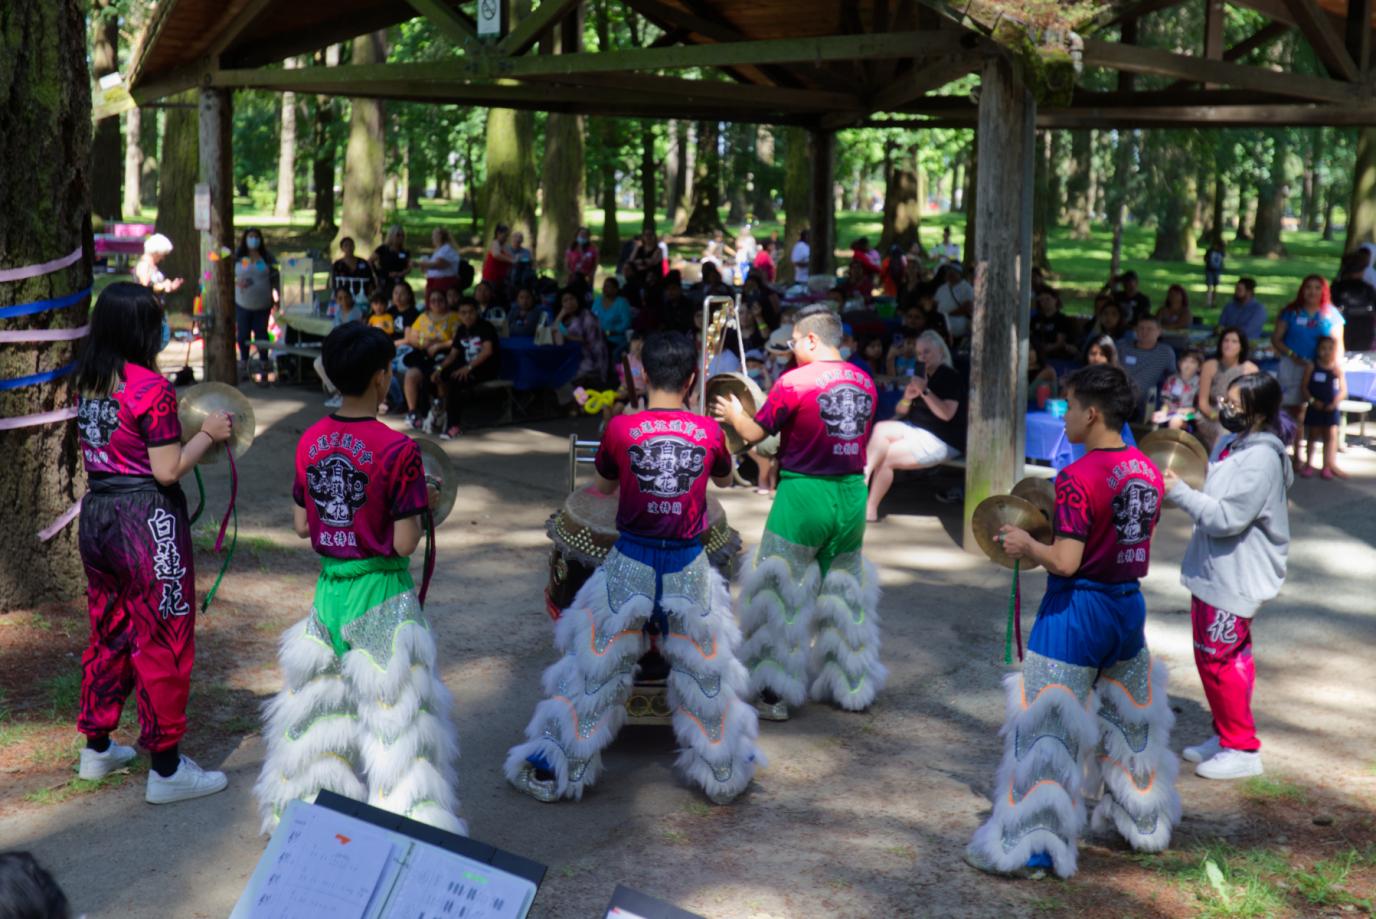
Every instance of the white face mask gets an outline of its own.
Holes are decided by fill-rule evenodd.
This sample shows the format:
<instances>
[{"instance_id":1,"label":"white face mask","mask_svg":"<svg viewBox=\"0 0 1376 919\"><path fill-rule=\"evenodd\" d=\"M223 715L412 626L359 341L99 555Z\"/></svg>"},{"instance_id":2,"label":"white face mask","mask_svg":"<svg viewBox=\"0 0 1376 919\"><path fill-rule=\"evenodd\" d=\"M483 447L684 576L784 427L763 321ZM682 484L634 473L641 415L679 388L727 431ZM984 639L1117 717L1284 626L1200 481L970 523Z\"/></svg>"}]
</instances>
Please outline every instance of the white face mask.
<instances>
[{"instance_id":1,"label":"white face mask","mask_svg":"<svg viewBox=\"0 0 1376 919\"><path fill-rule=\"evenodd\" d=\"M260 247L261 241L258 237L253 236L249 236L246 240L247 247L251 250L256 250Z\"/></svg>"},{"instance_id":2,"label":"white face mask","mask_svg":"<svg viewBox=\"0 0 1376 919\"><path fill-rule=\"evenodd\" d=\"M839 350L840 355L843 360L848 360L852 356L853 352L851 348L847 346L842 346Z\"/></svg>"}]
</instances>

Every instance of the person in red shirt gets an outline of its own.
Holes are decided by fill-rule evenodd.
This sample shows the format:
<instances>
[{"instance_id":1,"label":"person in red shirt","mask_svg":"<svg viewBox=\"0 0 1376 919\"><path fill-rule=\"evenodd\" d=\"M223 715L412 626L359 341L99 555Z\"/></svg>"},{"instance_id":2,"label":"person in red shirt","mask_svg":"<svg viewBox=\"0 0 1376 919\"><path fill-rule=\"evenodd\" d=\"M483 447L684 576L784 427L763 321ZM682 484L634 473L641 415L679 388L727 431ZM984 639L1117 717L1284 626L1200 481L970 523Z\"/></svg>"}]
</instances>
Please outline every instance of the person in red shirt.
<instances>
[{"instance_id":1,"label":"person in red shirt","mask_svg":"<svg viewBox=\"0 0 1376 919\"><path fill-rule=\"evenodd\" d=\"M264 833L271 832L292 799L310 800L325 789L454 833L466 834L466 825L456 814L458 738L450 717L452 698L435 671L436 646L409 573L409 559L420 543L423 519L436 495L426 478L418 444L375 417L390 385L395 346L382 330L354 322L337 328L322 342L322 357L327 374L343 395L342 408L307 428L297 445L292 493L295 530L322 558L311 614L283 635L279 660L286 685L266 708L266 757L255 789Z\"/></svg>"},{"instance_id":2,"label":"person in red shirt","mask_svg":"<svg viewBox=\"0 0 1376 919\"><path fill-rule=\"evenodd\" d=\"M1157 852L1166 848L1181 812L1175 782L1179 764L1168 743L1174 717L1167 697L1167 668L1149 654L1144 636L1145 606L1138 582L1148 571L1151 536L1159 518L1164 493L1162 475L1148 458L1121 438L1122 423L1136 411L1132 384L1121 368L1094 364L1076 372L1067 382L1066 434L1072 443L1083 443L1089 451L1056 476L1053 544L1041 544L1022 529L1005 525L998 536L1010 556L1046 566L1049 577L1020 674L1006 678L1009 696L1004 755L997 774L992 816L976 832L966 851L967 863L995 874L1039 875L1051 870L1064 879L1075 873L1085 797L1100 797L1092 818L1096 830L1115 829L1136 851Z\"/></svg>"},{"instance_id":3,"label":"person in red shirt","mask_svg":"<svg viewBox=\"0 0 1376 919\"><path fill-rule=\"evenodd\" d=\"M509 781L518 789L544 802L580 797L600 776L602 749L612 742L626 718L624 699L631 686L638 661L648 648L647 630L671 665L667 689L675 734L682 747L676 765L717 804L728 803L748 787L761 757L757 750L758 721L755 711L741 699L748 675L733 653L739 639L724 578L711 567L700 536L708 529L707 493L708 478L725 488L732 484L732 458L717 422L683 409L696 379L697 352L688 336L673 331L651 334L641 355L649 385L648 410L614 417L608 424L595 459L594 492L607 498L616 493L618 541L557 623L556 643L565 655L545 672L543 683L553 694L537 705L526 731L527 740L511 749L504 768Z\"/></svg>"},{"instance_id":4,"label":"person in red shirt","mask_svg":"<svg viewBox=\"0 0 1376 919\"><path fill-rule=\"evenodd\" d=\"M767 284L772 284L775 280L777 268L775 260L776 244L771 240L766 240L761 245L752 263L752 275L756 274Z\"/></svg>"},{"instance_id":5,"label":"person in red shirt","mask_svg":"<svg viewBox=\"0 0 1376 919\"><path fill-rule=\"evenodd\" d=\"M790 348L798 366L778 378L762 408L751 418L735 397L717 399L716 414L752 444L778 432L779 485L760 544L742 584L739 609L751 692L763 717L781 721L810 694L816 701L831 700L848 711L868 708L888 675L879 660L878 581L874 568L861 557L866 511L865 459L878 398L870 375L840 357L842 326L836 314L823 305L802 310L791 331Z\"/></svg>"},{"instance_id":6,"label":"person in red shirt","mask_svg":"<svg viewBox=\"0 0 1376 919\"><path fill-rule=\"evenodd\" d=\"M217 793L228 785L223 772L206 772L178 750L187 727L186 709L194 656L196 611L194 557L186 500L179 483L212 445L229 438L233 423L226 412L210 413L199 432L182 445L176 393L157 369L156 358L162 343L163 310L151 288L119 282L104 290L90 315L90 329L76 369L78 443L90 484L79 516L79 551L86 574L90 637L82 658L82 676L77 728L87 739L78 764L80 779L97 780L135 759L136 749L111 741L130 693L136 697L141 743L152 755L145 800L156 805Z\"/></svg>"}]
</instances>

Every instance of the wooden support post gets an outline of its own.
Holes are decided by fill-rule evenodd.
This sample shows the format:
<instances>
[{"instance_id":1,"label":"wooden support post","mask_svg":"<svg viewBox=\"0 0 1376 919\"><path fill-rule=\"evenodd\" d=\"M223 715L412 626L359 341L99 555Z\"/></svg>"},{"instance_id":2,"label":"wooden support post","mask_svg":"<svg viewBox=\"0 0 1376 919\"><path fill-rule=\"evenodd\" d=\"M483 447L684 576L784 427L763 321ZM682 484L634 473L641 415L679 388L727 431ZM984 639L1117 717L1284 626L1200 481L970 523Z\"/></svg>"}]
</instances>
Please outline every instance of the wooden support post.
<instances>
[{"instance_id":1,"label":"wooden support post","mask_svg":"<svg viewBox=\"0 0 1376 919\"><path fill-rule=\"evenodd\" d=\"M234 249L232 165L232 93L228 89L204 87L200 90L199 121L200 179L210 190L210 228L200 232L200 252L202 292L205 379L238 385L235 348L234 272L232 259L223 254Z\"/></svg>"},{"instance_id":2,"label":"wooden support post","mask_svg":"<svg viewBox=\"0 0 1376 919\"><path fill-rule=\"evenodd\" d=\"M1203 54L1205 58L1212 60L1222 60L1223 56L1224 26L1224 19L1223 0L1205 0L1205 11ZM1216 84L1205 84L1204 89L1211 89L1216 88Z\"/></svg>"},{"instance_id":3,"label":"wooden support post","mask_svg":"<svg viewBox=\"0 0 1376 919\"><path fill-rule=\"evenodd\" d=\"M835 229L834 216L834 169L835 135L832 131L810 130L809 137L812 171L810 221L810 248L809 271L813 275L834 273Z\"/></svg>"},{"instance_id":4,"label":"wooden support post","mask_svg":"<svg viewBox=\"0 0 1376 919\"><path fill-rule=\"evenodd\" d=\"M1345 30L1345 41L1347 49L1362 76L1366 75L1370 67L1372 28L1372 0L1349 0Z\"/></svg>"},{"instance_id":5,"label":"wooden support post","mask_svg":"<svg viewBox=\"0 0 1376 919\"><path fill-rule=\"evenodd\" d=\"M974 508L987 496L1007 493L1021 475L1024 464L1027 346L1031 259L1032 202L1035 131L1035 102L1009 61L998 59L986 63L981 76L977 136L978 169L975 220L979 228L974 247L974 303L963 541L968 551L979 551L969 527Z\"/></svg>"}]
</instances>

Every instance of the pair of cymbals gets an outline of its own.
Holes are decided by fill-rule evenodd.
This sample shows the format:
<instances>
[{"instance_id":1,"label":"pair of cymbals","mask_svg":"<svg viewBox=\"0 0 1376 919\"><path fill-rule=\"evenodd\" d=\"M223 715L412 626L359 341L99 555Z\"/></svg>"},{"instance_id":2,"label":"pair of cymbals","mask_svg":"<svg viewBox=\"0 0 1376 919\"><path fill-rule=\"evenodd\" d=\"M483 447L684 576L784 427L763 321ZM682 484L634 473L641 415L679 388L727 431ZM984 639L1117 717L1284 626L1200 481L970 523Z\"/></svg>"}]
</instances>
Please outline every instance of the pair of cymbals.
<instances>
[{"instance_id":1,"label":"pair of cymbals","mask_svg":"<svg viewBox=\"0 0 1376 919\"><path fill-rule=\"evenodd\" d=\"M458 478L452 461L438 444L428 439L415 439L421 451L424 473L427 486L434 486L439 492L439 497L432 511L432 519L435 526L439 526L452 512L457 497Z\"/></svg>"},{"instance_id":2,"label":"pair of cymbals","mask_svg":"<svg viewBox=\"0 0 1376 919\"><path fill-rule=\"evenodd\" d=\"M1207 474L1209 459L1208 452L1200 441L1192 435L1184 431L1169 429L1162 429L1150 433L1138 443L1138 449L1144 454L1163 472L1169 470L1195 489L1202 488Z\"/></svg>"},{"instance_id":3,"label":"pair of cymbals","mask_svg":"<svg viewBox=\"0 0 1376 919\"><path fill-rule=\"evenodd\" d=\"M211 464L219 461L223 456L227 445L237 460L249 449L256 435L256 418L251 402L237 388L221 382L208 381L191 386L182 393L178 401L178 417L182 431L180 440L186 444L200 431L207 417L218 411L228 412L232 419L231 435L226 444L213 444L199 460L199 464Z\"/></svg>"},{"instance_id":4,"label":"pair of cymbals","mask_svg":"<svg viewBox=\"0 0 1376 919\"><path fill-rule=\"evenodd\" d=\"M993 561L1011 570L1018 562L1023 569L1034 569L1038 565L1029 558L1015 559L1008 556L1004 548L1000 531L1004 525L1011 525L1026 531L1036 540L1045 544L1051 544L1053 535L1049 516L1030 500L1010 494L989 496L976 507L971 522L972 531L981 549Z\"/></svg>"}]
</instances>

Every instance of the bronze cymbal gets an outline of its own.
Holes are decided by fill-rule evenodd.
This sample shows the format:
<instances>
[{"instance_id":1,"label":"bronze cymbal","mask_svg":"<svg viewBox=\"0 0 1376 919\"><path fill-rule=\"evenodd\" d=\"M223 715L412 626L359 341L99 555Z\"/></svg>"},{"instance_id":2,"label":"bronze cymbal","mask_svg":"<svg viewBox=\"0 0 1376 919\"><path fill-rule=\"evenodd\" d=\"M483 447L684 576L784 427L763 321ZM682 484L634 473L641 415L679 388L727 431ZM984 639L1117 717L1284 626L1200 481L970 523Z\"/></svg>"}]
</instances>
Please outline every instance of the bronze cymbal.
<instances>
[{"instance_id":1,"label":"bronze cymbal","mask_svg":"<svg viewBox=\"0 0 1376 919\"><path fill-rule=\"evenodd\" d=\"M200 431L207 416L218 411L226 411L232 416L232 433L227 443L236 459L240 458L250 447L256 435L256 418L251 402L236 388L223 382L201 382L188 388L178 398L178 416L182 431L181 440L185 444ZM200 464L216 463L223 457L225 445L215 444L201 457Z\"/></svg>"},{"instance_id":2,"label":"bronze cymbal","mask_svg":"<svg viewBox=\"0 0 1376 919\"><path fill-rule=\"evenodd\" d=\"M458 483L455 469L452 461L438 444L428 439L414 438L420 448L426 483L437 488L440 494L432 513L433 524L437 527L450 515L456 500Z\"/></svg>"},{"instance_id":3,"label":"bronze cymbal","mask_svg":"<svg viewBox=\"0 0 1376 919\"><path fill-rule=\"evenodd\" d=\"M1207 472L1207 462L1191 445L1172 439L1147 436L1139 445L1139 449L1163 472L1169 469L1194 489L1202 488Z\"/></svg>"},{"instance_id":4,"label":"bronze cymbal","mask_svg":"<svg viewBox=\"0 0 1376 919\"><path fill-rule=\"evenodd\" d=\"M976 507L971 522L972 531L980 547L990 559L1007 568L1014 568L1015 560L1006 554L1002 543L998 538L1000 529L1005 525L1012 525L1025 530L1036 540L1049 545L1052 541L1052 525L1038 508L1026 499L1009 495L995 495L987 498ZM1019 559L1021 569L1036 568L1038 564L1027 558Z\"/></svg>"},{"instance_id":5,"label":"bronze cymbal","mask_svg":"<svg viewBox=\"0 0 1376 919\"><path fill-rule=\"evenodd\" d=\"M746 373L718 373L709 378L706 385L706 402L708 414L712 414L714 404L718 397L733 395L737 397L747 415L753 417L756 412L764 403L765 395L759 386ZM734 454L740 454L750 447L730 424L723 422L721 426L729 451Z\"/></svg>"},{"instance_id":6,"label":"bronze cymbal","mask_svg":"<svg viewBox=\"0 0 1376 919\"><path fill-rule=\"evenodd\" d=\"M1200 440L1193 435L1186 431L1166 428L1152 432L1143 438L1143 442L1161 441L1179 443L1189 447L1204 461L1206 470L1209 459L1209 452ZM1139 443L1139 449L1146 451Z\"/></svg>"},{"instance_id":7,"label":"bronze cymbal","mask_svg":"<svg viewBox=\"0 0 1376 919\"><path fill-rule=\"evenodd\" d=\"M1055 488L1054 479L1034 476L1028 476L1016 483L1009 493L1013 496L1023 498L1031 503L1042 512L1048 522L1054 521L1055 496Z\"/></svg>"}]
</instances>

